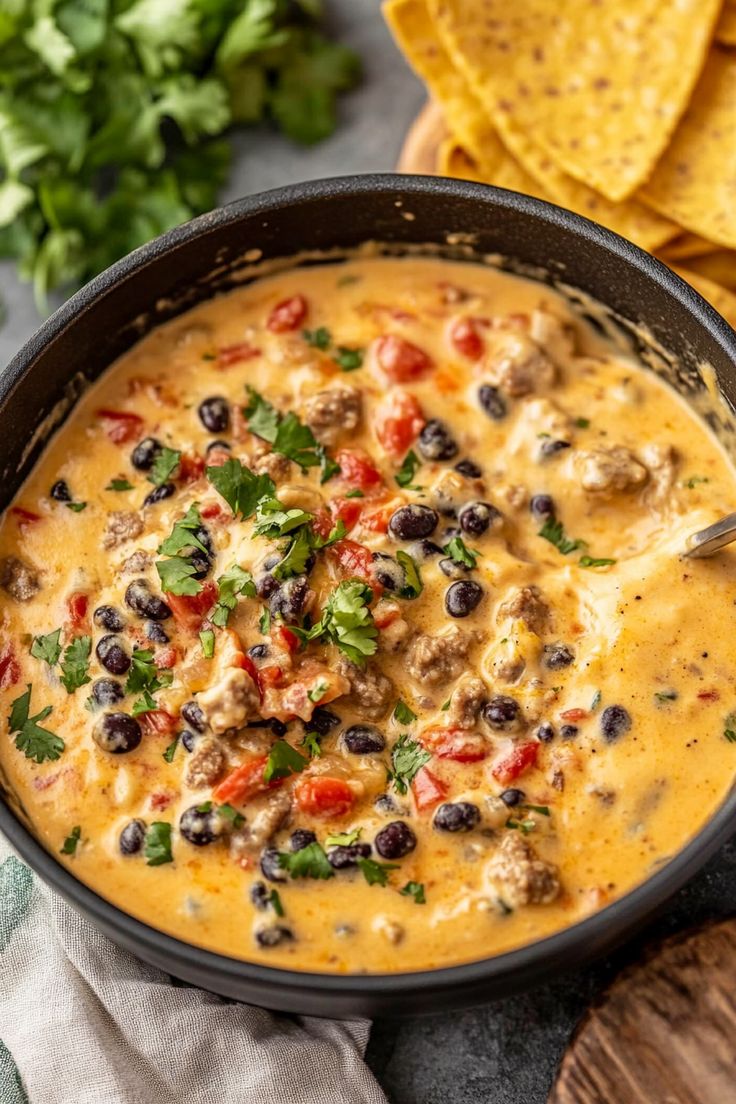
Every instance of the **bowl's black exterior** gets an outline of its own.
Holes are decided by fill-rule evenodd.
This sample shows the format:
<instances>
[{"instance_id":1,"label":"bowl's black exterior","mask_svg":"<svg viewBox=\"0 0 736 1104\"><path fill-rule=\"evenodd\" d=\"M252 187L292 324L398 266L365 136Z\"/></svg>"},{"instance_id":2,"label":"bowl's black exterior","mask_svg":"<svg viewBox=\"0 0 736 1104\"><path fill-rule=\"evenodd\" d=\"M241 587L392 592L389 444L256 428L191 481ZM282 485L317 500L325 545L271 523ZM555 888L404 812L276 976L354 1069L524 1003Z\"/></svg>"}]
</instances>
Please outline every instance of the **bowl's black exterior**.
<instances>
[{"instance_id":1,"label":"bowl's black exterior","mask_svg":"<svg viewBox=\"0 0 736 1104\"><path fill-rule=\"evenodd\" d=\"M245 199L174 230L127 257L86 286L41 327L0 378L0 509L7 505L36 458L43 440L29 446L40 424L68 394L77 372L94 379L150 326L227 287L245 252L259 249L264 258L285 257L311 250L347 249L371 240L402 246L433 244L449 255L472 251L478 256L499 253L577 287L635 324L644 324L653 337L679 359L678 382L685 391L699 386L698 362L709 362L730 405L736 397L736 333L692 290L658 262L623 239L562 209L510 192L454 180L390 175L339 178L289 187ZM0 827L20 854L43 879L117 943L166 972L220 994L287 1011L332 1016L414 1013L447 1009L513 993L603 953L623 939L691 877L734 831L736 808L735 792L688 846L638 888L595 915L551 937L494 958L434 971L386 975L335 976L278 969L231 959L183 943L131 918L79 883L35 839L9 800L0 803Z\"/></svg>"}]
</instances>

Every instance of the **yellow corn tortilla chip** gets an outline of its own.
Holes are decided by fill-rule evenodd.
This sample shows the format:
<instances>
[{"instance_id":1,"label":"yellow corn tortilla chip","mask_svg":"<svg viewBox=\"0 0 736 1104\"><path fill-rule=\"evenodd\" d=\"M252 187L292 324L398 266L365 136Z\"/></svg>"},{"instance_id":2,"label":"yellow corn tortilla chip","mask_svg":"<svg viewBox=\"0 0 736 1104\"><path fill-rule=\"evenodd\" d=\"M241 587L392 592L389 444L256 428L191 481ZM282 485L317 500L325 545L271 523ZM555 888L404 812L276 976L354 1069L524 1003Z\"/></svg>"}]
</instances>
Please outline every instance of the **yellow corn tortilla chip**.
<instances>
[{"instance_id":1,"label":"yellow corn tortilla chip","mask_svg":"<svg viewBox=\"0 0 736 1104\"><path fill-rule=\"evenodd\" d=\"M667 243L662 250L662 253L673 260L683 260L711 253L717 248L713 243L695 234L686 231Z\"/></svg>"},{"instance_id":2,"label":"yellow corn tortilla chip","mask_svg":"<svg viewBox=\"0 0 736 1104\"><path fill-rule=\"evenodd\" d=\"M650 176L688 103L705 60L722 0L613 0L595 3L590 0L432 0L431 10L447 46L494 122L505 115L563 170L615 202L628 198Z\"/></svg>"},{"instance_id":3,"label":"yellow corn tortilla chip","mask_svg":"<svg viewBox=\"0 0 736 1104\"><path fill-rule=\"evenodd\" d=\"M397 43L410 64L441 108L449 128L475 164L484 182L551 200L598 221L648 250L655 250L679 231L672 223L635 201L613 204L559 171L545 170L546 155L529 150L524 159L501 142L482 106L440 40L426 0L391 0L383 6L384 15Z\"/></svg>"},{"instance_id":4,"label":"yellow corn tortilla chip","mask_svg":"<svg viewBox=\"0 0 736 1104\"><path fill-rule=\"evenodd\" d=\"M736 3L726 0L719 20L716 26L715 37L716 41L727 46L736 46Z\"/></svg>"},{"instance_id":5,"label":"yellow corn tortilla chip","mask_svg":"<svg viewBox=\"0 0 736 1104\"><path fill-rule=\"evenodd\" d=\"M458 143L457 139L453 136L447 136L440 145L437 155L437 171L441 175L483 183L487 183L483 178L477 166L469 155Z\"/></svg>"},{"instance_id":6,"label":"yellow corn tortilla chip","mask_svg":"<svg viewBox=\"0 0 736 1104\"><path fill-rule=\"evenodd\" d=\"M544 199L550 198L528 174L508 156L498 162L491 171L485 171L460 144L455 136L450 135L440 144L437 157L437 171L442 175L493 185Z\"/></svg>"},{"instance_id":7,"label":"yellow corn tortilla chip","mask_svg":"<svg viewBox=\"0 0 736 1104\"><path fill-rule=\"evenodd\" d=\"M736 293L736 252L729 250L720 250L701 256L692 258L687 261L687 269L692 271L732 292Z\"/></svg>"},{"instance_id":8,"label":"yellow corn tortilla chip","mask_svg":"<svg viewBox=\"0 0 736 1104\"><path fill-rule=\"evenodd\" d=\"M736 248L736 54L716 47L710 51L708 63L688 109L659 165L640 194L647 204L685 228L721 246Z\"/></svg>"},{"instance_id":9,"label":"yellow corn tortilla chip","mask_svg":"<svg viewBox=\"0 0 736 1104\"><path fill-rule=\"evenodd\" d=\"M732 292L700 274L689 269L669 264L670 268L697 291L723 316L730 325L736 329L736 296Z\"/></svg>"}]
</instances>

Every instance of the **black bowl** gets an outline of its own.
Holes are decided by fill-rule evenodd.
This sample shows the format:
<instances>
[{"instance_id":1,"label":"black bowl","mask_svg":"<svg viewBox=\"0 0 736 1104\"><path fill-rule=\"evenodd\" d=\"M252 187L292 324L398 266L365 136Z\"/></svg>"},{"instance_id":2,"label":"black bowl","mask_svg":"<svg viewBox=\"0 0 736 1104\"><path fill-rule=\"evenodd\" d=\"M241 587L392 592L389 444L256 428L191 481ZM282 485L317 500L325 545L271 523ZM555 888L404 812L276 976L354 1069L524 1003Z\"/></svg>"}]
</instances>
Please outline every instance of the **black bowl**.
<instances>
[{"instance_id":1,"label":"black bowl","mask_svg":"<svg viewBox=\"0 0 736 1104\"><path fill-rule=\"evenodd\" d=\"M119 262L85 287L41 327L0 379L1 470L0 508L6 506L33 464L50 429L71 408L82 377L92 379L153 326L233 284L254 250L264 260L325 251L345 251L374 240L399 253L411 246L432 248L445 256L476 259L500 253L509 267L549 282L569 284L613 310L632 347L647 353L660 346L654 365L687 395L703 390L700 364L709 363L730 406L736 398L736 334L697 294L660 263L620 237L562 209L507 191L449 179L380 175L311 182L244 199L172 231ZM690 878L734 831L736 790L687 846L636 889L598 913L550 937L493 958L431 971L386 975L333 976L256 965L208 952L166 935L130 917L81 884L36 841L6 785L0 808L0 827L23 859L50 885L113 940L146 961L182 979L227 996L278 1009L329 1016L412 1013L446 1009L507 995L598 956L626 937Z\"/></svg>"}]
</instances>

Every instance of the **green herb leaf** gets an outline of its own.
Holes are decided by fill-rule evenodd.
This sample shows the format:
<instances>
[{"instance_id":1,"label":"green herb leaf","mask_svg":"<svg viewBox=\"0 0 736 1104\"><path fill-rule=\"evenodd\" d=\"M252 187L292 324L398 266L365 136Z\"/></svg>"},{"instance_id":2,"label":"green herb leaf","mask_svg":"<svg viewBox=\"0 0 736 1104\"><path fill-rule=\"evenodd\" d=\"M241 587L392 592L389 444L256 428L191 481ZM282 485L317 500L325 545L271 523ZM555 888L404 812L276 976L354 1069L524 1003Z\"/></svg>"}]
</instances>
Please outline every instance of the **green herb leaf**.
<instances>
[{"instance_id":1,"label":"green herb leaf","mask_svg":"<svg viewBox=\"0 0 736 1104\"><path fill-rule=\"evenodd\" d=\"M290 412L283 416L252 387L247 386L249 401L245 411L249 430L272 444L274 452L279 452L295 462L303 469L314 466L321 466L320 447L310 428L304 425L294 413Z\"/></svg>"},{"instance_id":2,"label":"green herb leaf","mask_svg":"<svg viewBox=\"0 0 736 1104\"><path fill-rule=\"evenodd\" d=\"M263 779L266 784L274 780L287 777L293 773L299 773L307 766L309 761L294 748L284 740L280 739L273 744L264 769Z\"/></svg>"},{"instance_id":3,"label":"green herb leaf","mask_svg":"<svg viewBox=\"0 0 736 1104\"><path fill-rule=\"evenodd\" d=\"M249 423L249 428L252 433L273 444L276 439L280 417L280 413L251 386L247 384L248 403L244 410L245 416Z\"/></svg>"},{"instance_id":4,"label":"green herb leaf","mask_svg":"<svg viewBox=\"0 0 736 1104\"><path fill-rule=\"evenodd\" d=\"M676 691L672 690L666 690L668 691L656 692L654 693L654 697L658 702L662 703L676 700L678 696Z\"/></svg>"},{"instance_id":5,"label":"green herb leaf","mask_svg":"<svg viewBox=\"0 0 736 1104\"><path fill-rule=\"evenodd\" d=\"M68 509L75 513L82 512L87 506L87 502L67 502L65 504Z\"/></svg>"},{"instance_id":6,"label":"green herb leaf","mask_svg":"<svg viewBox=\"0 0 736 1104\"><path fill-rule=\"evenodd\" d=\"M325 847L344 846L350 846L359 840L363 829L359 827L349 832L339 833L327 836L325 840Z\"/></svg>"},{"instance_id":7,"label":"green herb leaf","mask_svg":"<svg viewBox=\"0 0 736 1104\"><path fill-rule=\"evenodd\" d=\"M354 488L347 492L344 496L345 499L363 498L365 497L364 492L358 488Z\"/></svg>"},{"instance_id":8,"label":"green herb leaf","mask_svg":"<svg viewBox=\"0 0 736 1104\"><path fill-rule=\"evenodd\" d=\"M162 755L163 759L169 764L173 762L177 748L179 743L180 737L177 735L167 747Z\"/></svg>"},{"instance_id":9,"label":"green herb leaf","mask_svg":"<svg viewBox=\"0 0 736 1104\"><path fill-rule=\"evenodd\" d=\"M61 681L67 692L72 693L77 689L91 681L88 672L91 647L91 636L81 636L76 638L66 647L61 665Z\"/></svg>"},{"instance_id":10,"label":"green herb leaf","mask_svg":"<svg viewBox=\"0 0 736 1104\"><path fill-rule=\"evenodd\" d=\"M274 911L276 915L280 918L284 917L285 911L279 894L276 889L272 889L267 899Z\"/></svg>"},{"instance_id":11,"label":"green herb leaf","mask_svg":"<svg viewBox=\"0 0 736 1104\"><path fill-rule=\"evenodd\" d=\"M281 868L287 871L292 879L301 878L307 878L326 880L334 876L334 872L322 847L316 841L293 853L279 853L279 864Z\"/></svg>"},{"instance_id":12,"label":"green herb leaf","mask_svg":"<svg viewBox=\"0 0 736 1104\"><path fill-rule=\"evenodd\" d=\"M318 550L328 547L341 540L346 536L347 530L344 522L342 518L338 518L336 524L325 539L320 537L311 530L310 541L313 549Z\"/></svg>"},{"instance_id":13,"label":"green herb leaf","mask_svg":"<svg viewBox=\"0 0 736 1104\"><path fill-rule=\"evenodd\" d=\"M324 327L319 327L313 330L306 329L302 331L302 335L307 344L324 351L328 349L332 340L330 331Z\"/></svg>"},{"instance_id":14,"label":"green herb leaf","mask_svg":"<svg viewBox=\"0 0 736 1104\"><path fill-rule=\"evenodd\" d=\"M271 626L271 614L268 607L264 607L259 620L259 630L263 636L269 633Z\"/></svg>"},{"instance_id":15,"label":"green herb leaf","mask_svg":"<svg viewBox=\"0 0 736 1104\"><path fill-rule=\"evenodd\" d=\"M321 737L319 733L313 731L305 733L300 745L306 749L311 759L321 757L322 751L320 744Z\"/></svg>"},{"instance_id":16,"label":"green herb leaf","mask_svg":"<svg viewBox=\"0 0 736 1104\"><path fill-rule=\"evenodd\" d=\"M448 698L441 706L441 711L445 711L449 710L451 699Z\"/></svg>"},{"instance_id":17,"label":"green herb leaf","mask_svg":"<svg viewBox=\"0 0 736 1104\"><path fill-rule=\"evenodd\" d=\"M724 728L724 736L728 742L736 743L736 710L726 717Z\"/></svg>"},{"instance_id":18,"label":"green herb leaf","mask_svg":"<svg viewBox=\"0 0 736 1104\"><path fill-rule=\"evenodd\" d=\"M700 484L708 483L710 481L708 477L694 475L683 482L683 486L689 489L694 489L694 487Z\"/></svg>"},{"instance_id":19,"label":"green herb leaf","mask_svg":"<svg viewBox=\"0 0 736 1104\"><path fill-rule=\"evenodd\" d=\"M297 529L309 523L314 516L310 513L298 508L287 508L274 496L265 496L257 503L256 514L256 522L253 530L255 535L267 536L274 539L292 533Z\"/></svg>"},{"instance_id":20,"label":"green herb leaf","mask_svg":"<svg viewBox=\"0 0 736 1104\"><path fill-rule=\"evenodd\" d=\"M240 516L244 521L253 515L260 500L275 497L275 485L270 477L265 473L257 475L235 458L230 458L222 465L218 467L207 466L206 473L208 480L229 505L235 517Z\"/></svg>"},{"instance_id":21,"label":"green herb leaf","mask_svg":"<svg viewBox=\"0 0 736 1104\"><path fill-rule=\"evenodd\" d=\"M30 648L30 654L35 658L46 662L49 667L53 667L58 661L62 650L60 640L61 628L58 629L48 634L35 637Z\"/></svg>"},{"instance_id":22,"label":"green herb leaf","mask_svg":"<svg viewBox=\"0 0 736 1104\"><path fill-rule=\"evenodd\" d=\"M197 569L187 557L176 556L169 559L156 561L156 567L163 591L177 595L185 595L194 596L202 590L202 584L192 577L197 573Z\"/></svg>"},{"instance_id":23,"label":"green herb leaf","mask_svg":"<svg viewBox=\"0 0 736 1104\"><path fill-rule=\"evenodd\" d=\"M196 535L198 530L202 527L202 520L197 503L193 503L185 515L174 524L171 534L158 546L158 552L172 558L161 561L155 561L163 591L177 595L196 595L202 590L202 583L192 577L198 570L191 561L191 554L195 549L209 554L207 549Z\"/></svg>"},{"instance_id":24,"label":"green herb leaf","mask_svg":"<svg viewBox=\"0 0 736 1104\"><path fill-rule=\"evenodd\" d=\"M135 703L133 707L133 714L152 711L158 707L151 696L160 689L171 684L174 675L168 670L159 670L153 661L154 655L153 651L145 649L134 649L125 687L126 693L143 693L143 700Z\"/></svg>"},{"instance_id":25,"label":"green herb leaf","mask_svg":"<svg viewBox=\"0 0 736 1104\"><path fill-rule=\"evenodd\" d=\"M283 580L304 573L312 551L312 543L309 531L304 527L298 532L289 545L285 554L271 572L276 579Z\"/></svg>"},{"instance_id":26,"label":"green herb leaf","mask_svg":"<svg viewBox=\"0 0 736 1104\"><path fill-rule=\"evenodd\" d=\"M330 596L319 621L311 630L302 636L305 641L324 638L336 644L347 657L357 664L362 664L368 656L376 654L378 633L369 606L374 594L367 584L357 579L351 579L340 583Z\"/></svg>"},{"instance_id":27,"label":"green herb leaf","mask_svg":"<svg viewBox=\"0 0 736 1104\"><path fill-rule=\"evenodd\" d=\"M398 793L406 794L410 783L418 772L431 759L431 754L419 743L411 739L407 734L403 734L396 742L391 753L391 761L392 767L389 773L389 777Z\"/></svg>"},{"instance_id":28,"label":"green herb leaf","mask_svg":"<svg viewBox=\"0 0 736 1104\"><path fill-rule=\"evenodd\" d=\"M593 568L614 565L617 561L616 559L608 558L595 558L588 555L585 555L579 558L579 565L585 568Z\"/></svg>"},{"instance_id":29,"label":"green herb leaf","mask_svg":"<svg viewBox=\"0 0 736 1104\"><path fill-rule=\"evenodd\" d=\"M596 690L591 702L590 709L591 712L595 712L599 705L602 699L602 695L600 690Z\"/></svg>"},{"instance_id":30,"label":"green herb leaf","mask_svg":"<svg viewBox=\"0 0 736 1104\"><path fill-rule=\"evenodd\" d=\"M318 703L326 695L328 688L328 683L324 681L321 681L308 692L308 699L314 703Z\"/></svg>"},{"instance_id":31,"label":"green herb leaf","mask_svg":"<svg viewBox=\"0 0 736 1104\"><path fill-rule=\"evenodd\" d=\"M535 830L536 826L535 821L528 819L520 820L509 817L505 823L505 827L514 830L519 830L525 835Z\"/></svg>"},{"instance_id":32,"label":"green herb leaf","mask_svg":"<svg viewBox=\"0 0 736 1104\"><path fill-rule=\"evenodd\" d=\"M417 715L400 699L396 705L393 714L394 719L399 723L403 725L408 725L412 723L417 719Z\"/></svg>"},{"instance_id":33,"label":"green herb leaf","mask_svg":"<svg viewBox=\"0 0 736 1104\"><path fill-rule=\"evenodd\" d=\"M517 807L535 812L546 817L550 817L551 813L548 806L544 806L529 804L523 804Z\"/></svg>"},{"instance_id":34,"label":"green herb leaf","mask_svg":"<svg viewBox=\"0 0 736 1104\"><path fill-rule=\"evenodd\" d=\"M146 833L144 845L144 854L147 865L152 866L162 865L173 861L171 842L171 824L164 822L153 822L149 827Z\"/></svg>"},{"instance_id":35,"label":"green herb leaf","mask_svg":"<svg viewBox=\"0 0 736 1104\"><path fill-rule=\"evenodd\" d=\"M343 372L352 372L362 367L364 359L364 351L359 348L352 348L344 346L339 346L336 354L333 359Z\"/></svg>"},{"instance_id":36,"label":"green herb leaf","mask_svg":"<svg viewBox=\"0 0 736 1104\"><path fill-rule=\"evenodd\" d=\"M328 454L326 448L321 444L317 446L316 452L319 458L321 471L320 484L324 484L329 480L340 473L341 469L339 464Z\"/></svg>"},{"instance_id":37,"label":"green herb leaf","mask_svg":"<svg viewBox=\"0 0 736 1104\"><path fill-rule=\"evenodd\" d=\"M424 884L413 881L409 881L400 891L400 895L411 896L416 904L426 904Z\"/></svg>"},{"instance_id":38,"label":"green herb leaf","mask_svg":"<svg viewBox=\"0 0 736 1104\"><path fill-rule=\"evenodd\" d=\"M585 546L585 542L577 539L573 540L565 535L563 526L561 522L551 517L544 522L543 528L539 530L538 535L555 546L561 554L566 555L580 548Z\"/></svg>"},{"instance_id":39,"label":"green herb leaf","mask_svg":"<svg viewBox=\"0 0 736 1104\"><path fill-rule=\"evenodd\" d=\"M404 572L404 583L399 592L399 597L410 599L415 599L421 594L423 587L418 565L409 554L399 549L396 554L396 558Z\"/></svg>"},{"instance_id":40,"label":"green herb leaf","mask_svg":"<svg viewBox=\"0 0 736 1104\"><path fill-rule=\"evenodd\" d=\"M70 855L74 855L81 837L81 826L78 825L73 827L70 833L66 838L60 850L60 853Z\"/></svg>"},{"instance_id":41,"label":"green herb leaf","mask_svg":"<svg viewBox=\"0 0 736 1104\"><path fill-rule=\"evenodd\" d=\"M590 419L583 417L577 417L575 420L575 425L579 428L584 429L589 428L590 424Z\"/></svg>"},{"instance_id":42,"label":"green herb leaf","mask_svg":"<svg viewBox=\"0 0 736 1104\"><path fill-rule=\"evenodd\" d=\"M217 579L218 595L218 601L210 615L210 619L214 625L224 629L231 613L235 608L239 597L256 597L256 588L251 574L234 563Z\"/></svg>"},{"instance_id":43,"label":"green herb leaf","mask_svg":"<svg viewBox=\"0 0 736 1104\"><path fill-rule=\"evenodd\" d=\"M227 803L217 806L217 813L231 824L234 829L239 829L245 822L245 817L237 811L234 807Z\"/></svg>"},{"instance_id":44,"label":"green herb leaf","mask_svg":"<svg viewBox=\"0 0 736 1104\"><path fill-rule=\"evenodd\" d=\"M479 552L469 549L465 544L462 538L455 536L444 546L443 551L455 562L472 569L476 566L476 562L480 555Z\"/></svg>"},{"instance_id":45,"label":"green herb leaf","mask_svg":"<svg viewBox=\"0 0 736 1104\"><path fill-rule=\"evenodd\" d=\"M155 486L160 486L169 481L172 475L179 465L181 458L181 451L172 449L164 445L155 458L149 474L147 480Z\"/></svg>"},{"instance_id":46,"label":"green herb leaf","mask_svg":"<svg viewBox=\"0 0 736 1104\"><path fill-rule=\"evenodd\" d=\"M215 635L213 630L210 629L200 630L199 637L202 649L203 658L209 659L213 658L215 651Z\"/></svg>"},{"instance_id":47,"label":"green herb leaf","mask_svg":"<svg viewBox=\"0 0 736 1104\"><path fill-rule=\"evenodd\" d=\"M15 737L15 747L37 763L58 760L65 747L64 741L52 732L40 726L39 722L44 720L52 713L52 706L47 706L34 716L29 716L32 690L32 684L27 684L27 691L12 702L8 723L10 734L17 733Z\"/></svg>"},{"instance_id":48,"label":"green herb leaf","mask_svg":"<svg viewBox=\"0 0 736 1104\"><path fill-rule=\"evenodd\" d=\"M365 879L369 886L377 884L381 886L386 886L390 872L399 868L399 864L385 863L380 863L368 858L358 858L357 864L363 874Z\"/></svg>"},{"instance_id":49,"label":"green herb leaf","mask_svg":"<svg viewBox=\"0 0 736 1104\"><path fill-rule=\"evenodd\" d=\"M132 484L128 480L123 478L124 479L112 479L108 485L104 489L109 491L122 492L134 489Z\"/></svg>"},{"instance_id":50,"label":"green herb leaf","mask_svg":"<svg viewBox=\"0 0 736 1104\"><path fill-rule=\"evenodd\" d=\"M395 476L395 481L400 487L405 488L409 487L413 483L417 470L421 465L421 461L412 449L407 454Z\"/></svg>"}]
</instances>

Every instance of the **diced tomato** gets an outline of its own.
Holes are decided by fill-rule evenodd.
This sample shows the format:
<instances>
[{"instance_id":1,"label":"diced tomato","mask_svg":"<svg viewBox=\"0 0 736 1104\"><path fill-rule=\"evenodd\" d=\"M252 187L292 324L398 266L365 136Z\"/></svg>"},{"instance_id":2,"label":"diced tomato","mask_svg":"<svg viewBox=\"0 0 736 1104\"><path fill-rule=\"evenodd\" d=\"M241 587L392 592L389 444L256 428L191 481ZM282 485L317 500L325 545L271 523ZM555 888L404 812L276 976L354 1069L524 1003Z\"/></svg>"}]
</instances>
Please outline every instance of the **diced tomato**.
<instances>
[{"instance_id":1,"label":"diced tomato","mask_svg":"<svg viewBox=\"0 0 736 1104\"><path fill-rule=\"evenodd\" d=\"M247 342L242 342L219 348L217 356L217 367L223 369L240 362L251 359L256 356L260 355L260 349L253 347Z\"/></svg>"},{"instance_id":2,"label":"diced tomato","mask_svg":"<svg viewBox=\"0 0 736 1104\"><path fill-rule=\"evenodd\" d=\"M21 528L35 523L41 520L41 515L28 510L22 507L17 506L13 506L9 512L16 517L18 523Z\"/></svg>"},{"instance_id":3,"label":"diced tomato","mask_svg":"<svg viewBox=\"0 0 736 1104\"><path fill-rule=\"evenodd\" d=\"M219 504L215 503L210 503L210 504L203 506L201 510L201 518L210 520L222 516L223 511Z\"/></svg>"},{"instance_id":4,"label":"diced tomato","mask_svg":"<svg viewBox=\"0 0 736 1104\"><path fill-rule=\"evenodd\" d=\"M179 462L179 468L177 479L183 482L193 482L200 478L204 473L205 463L203 458L197 454L188 453L184 453Z\"/></svg>"},{"instance_id":5,"label":"diced tomato","mask_svg":"<svg viewBox=\"0 0 736 1104\"><path fill-rule=\"evenodd\" d=\"M401 610L397 602L389 600L383 600L374 608L374 622L377 628L384 629L396 621L401 616Z\"/></svg>"},{"instance_id":6,"label":"diced tomato","mask_svg":"<svg viewBox=\"0 0 736 1104\"><path fill-rule=\"evenodd\" d=\"M448 787L442 780L438 778L426 767L422 767L417 773L411 783L411 787L417 809L423 811L430 809L444 800L448 792Z\"/></svg>"},{"instance_id":7,"label":"diced tomato","mask_svg":"<svg viewBox=\"0 0 736 1104\"><path fill-rule=\"evenodd\" d=\"M417 435L426 423L418 400L412 394L400 389L393 389L375 411L375 430L377 438L385 450L393 455L399 456L406 452Z\"/></svg>"},{"instance_id":8,"label":"diced tomato","mask_svg":"<svg viewBox=\"0 0 736 1104\"><path fill-rule=\"evenodd\" d=\"M313 530L323 539L327 538L339 520L343 521L347 533L353 528L359 519L363 508L361 500L354 499L334 498L328 504L329 510L321 509L315 516L313 523Z\"/></svg>"},{"instance_id":9,"label":"diced tomato","mask_svg":"<svg viewBox=\"0 0 736 1104\"><path fill-rule=\"evenodd\" d=\"M155 650L154 659L155 665L161 669L172 669L176 664L179 657L178 649L170 645Z\"/></svg>"},{"instance_id":10,"label":"diced tomato","mask_svg":"<svg viewBox=\"0 0 736 1104\"><path fill-rule=\"evenodd\" d=\"M382 477L368 454L362 450L354 449L338 449L335 455L335 459L340 466L341 470L339 477L341 481L354 488L364 490L381 485Z\"/></svg>"},{"instance_id":11,"label":"diced tomato","mask_svg":"<svg viewBox=\"0 0 736 1104\"><path fill-rule=\"evenodd\" d=\"M261 697L269 688L279 686L283 684L285 676L283 668L278 665L270 665L257 669L253 677L257 684Z\"/></svg>"},{"instance_id":12,"label":"diced tomato","mask_svg":"<svg viewBox=\"0 0 736 1104\"><path fill-rule=\"evenodd\" d=\"M481 736L456 727L449 727L445 728L439 726L426 729L421 735L420 740L425 747L439 757L463 763L476 762L486 758L488 751L488 746Z\"/></svg>"},{"instance_id":13,"label":"diced tomato","mask_svg":"<svg viewBox=\"0 0 736 1104\"><path fill-rule=\"evenodd\" d=\"M387 532L390 519L393 513L397 508L400 503L395 500L393 502L377 510L361 514L361 523L362 527L373 532L383 533Z\"/></svg>"},{"instance_id":14,"label":"diced tomato","mask_svg":"<svg viewBox=\"0 0 736 1104\"><path fill-rule=\"evenodd\" d=\"M145 733L152 736L167 736L172 734L177 726L177 719L167 711L162 709L157 709L139 715L138 719Z\"/></svg>"},{"instance_id":15,"label":"diced tomato","mask_svg":"<svg viewBox=\"0 0 736 1104\"><path fill-rule=\"evenodd\" d=\"M528 742L517 746L506 756L494 765L491 772L494 778L502 784L506 785L512 782L527 770L536 764L540 744L536 742Z\"/></svg>"},{"instance_id":16,"label":"diced tomato","mask_svg":"<svg viewBox=\"0 0 736 1104\"><path fill-rule=\"evenodd\" d=\"M298 294L276 305L269 316L266 327L272 332L281 333L295 330L303 323L307 315L308 308L307 301L302 295Z\"/></svg>"},{"instance_id":17,"label":"diced tomato","mask_svg":"<svg viewBox=\"0 0 736 1104\"><path fill-rule=\"evenodd\" d=\"M356 577L365 581L373 588L377 596L382 590L381 585L376 581L373 571L373 555L369 549L355 541L348 539L344 539L336 542L325 550L328 559L338 566L345 578Z\"/></svg>"},{"instance_id":18,"label":"diced tomato","mask_svg":"<svg viewBox=\"0 0 736 1104\"><path fill-rule=\"evenodd\" d=\"M268 783L264 783L264 772L267 761L267 756L262 756L251 760L234 769L213 791L213 797L219 803L231 803L240 804L267 790L275 788L282 784L283 779L275 779Z\"/></svg>"},{"instance_id":19,"label":"diced tomato","mask_svg":"<svg viewBox=\"0 0 736 1104\"><path fill-rule=\"evenodd\" d=\"M6 689L14 685L19 681L21 674L21 670L20 665L16 657L12 644L7 641L0 650L0 689Z\"/></svg>"},{"instance_id":20,"label":"diced tomato","mask_svg":"<svg viewBox=\"0 0 736 1104\"><path fill-rule=\"evenodd\" d=\"M141 434L144 419L133 413L102 408L96 411L97 416L102 420L105 431L112 442L118 444L129 442Z\"/></svg>"},{"instance_id":21,"label":"diced tomato","mask_svg":"<svg viewBox=\"0 0 736 1104\"><path fill-rule=\"evenodd\" d=\"M167 808L171 803L175 795L173 793L164 791L155 791L150 796L149 803L152 810L157 811L161 811Z\"/></svg>"},{"instance_id":22,"label":"diced tomato","mask_svg":"<svg viewBox=\"0 0 736 1104\"><path fill-rule=\"evenodd\" d=\"M67 608L70 622L73 629L77 629L82 625L86 618L88 609L88 595L82 592L73 592L67 599Z\"/></svg>"},{"instance_id":23,"label":"diced tomato","mask_svg":"<svg viewBox=\"0 0 736 1104\"><path fill-rule=\"evenodd\" d=\"M589 711L582 708L571 708L560 713L561 719L571 722L581 721L589 716Z\"/></svg>"},{"instance_id":24,"label":"diced tomato","mask_svg":"<svg viewBox=\"0 0 736 1104\"><path fill-rule=\"evenodd\" d=\"M349 812L355 802L355 794L349 785L342 779L325 776L313 776L299 779L294 791L296 802L301 811L314 816L342 816Z\"/></svg>"},{"instance_id":25,"label":"diced tomato","mask_svg":"<svg viewBox=\"0 0 736 1104\"><path fill-rule=\"evenodd\" d=\"M227 449L216 446L207 451L206 463L208 467L219 467L224 465L227 461L231 459L231 452Z\"/></svg>"},{"instance_id":26,"label":"diced tomato","mask_svg":"<svg viewBox=\"0 0 736 1104\"><path fill-rule=\"evenodd\" d=\"M375 348L378 364L389 379L395 382L406 382L419 379L426 375L434 366L430 357L418 346L395 334L386 334L377 339Z\"/></svg>"},{"instance_id":27,"label":"diced tomato","mask_svg":"<svg viewBox=\"0 0 736 1104\"><path fill-rule=\"evenodd\" d=\"M196 595L175 595L168 592L165 596L165 600L170 607L177 624L188 630L195 631L199 629L206 615L215 603L217 595L217 585L211 580L204 583L201 591Z\"/></svg>"},{"instance_id":28,"label":"diced tomato","mask_svg":"<svg viewBox=\"0 0 736 1104\"><path fill-rule=\"evenodd\" d=\"M284 625L276 625L273 629L271 633L272 638L281 645L282 648L292 654L299 650L300 644L298 636L290 629Z\"/></svg>"},{"instance_id":29,"label":"diced tomato","mask_svg":"<svg viewBox=\"0 0 736 1104\"><path fill-rule=\"evenodd\" d=\"M484 343L475 320L469 317L455 319L450 328L450 340L455 350L462 355L472 360L478 360L484 352Z\"/></svg>"}]
</instances>

